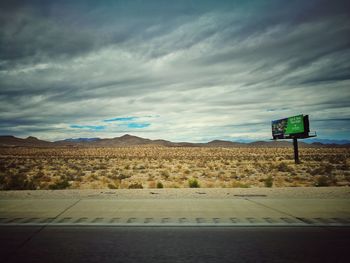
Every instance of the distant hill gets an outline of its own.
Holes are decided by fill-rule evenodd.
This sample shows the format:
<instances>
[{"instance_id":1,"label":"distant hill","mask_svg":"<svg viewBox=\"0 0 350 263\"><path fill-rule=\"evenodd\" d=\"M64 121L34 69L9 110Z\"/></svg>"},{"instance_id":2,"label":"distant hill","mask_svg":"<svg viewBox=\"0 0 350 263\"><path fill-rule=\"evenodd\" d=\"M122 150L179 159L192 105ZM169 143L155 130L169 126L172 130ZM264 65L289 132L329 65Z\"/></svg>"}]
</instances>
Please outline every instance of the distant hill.
<instances>
[{"instance_id":1,"label":"distant hill","mask_svg":"<svg viewBox=\"0 0 350 263\"><path fill-rule=\"evenodd\" d=\"M221 147L228 148L232 147L253 148L262 148L266 147L271 148L279 148L292 147L292 141L259 141L246 143L242 142L236 142L221 140L215 140L205 143L174 142L163 140L152 140L127 134L120 137L101 139L103 138L73 138L52 142L45 141L31 136L24 139L11 136L0 136L0 147L121 147L144 146L154 145L168 147ZM317 148L324 147L350 147L350 144L324 144L319 142L307 143L300 141L299 143L299 147Z\"/></svg>"},{"instance_id":2,"label":"distant hill","mask_svg":"<svg viewBox=\"0 0 350 263\"><path fill-rule=\"evenodd\" d=\"M338 140L322 139L315 138L311 139L308 139L304 142L309 143L313 143L330 144L350 144L350 140Z\"/></svg>"},{"instance_id":3,"label":"distant hill","mask_svg":"<svg viewBox=\"0 0 350 263\"><path fill-rule=\"evenodd\" d=\"M20 138L18 138L10 135L8 136L0 136L0 147L46 147L53 146L53 143L48 141L40 140L35 137L30 136L24 139Z\"/></svg>"},{"instance_id":4,"label":"distant hill","mask_svg":"<svg viewBox=\"0 0 350 263\"><path fill-rule=\"evenodd\" d=\"M106 147L112 147L131 146L140 145L151 144L152 140L126 134L120 137L116 137L111 139L101 139L98 141L90 143L95 146Z\"/></svg>"},{"instance_id":5,"label":"distant hill","mask_svg":"<svg viewBox=\"0 0 350 263\"><path fill-rule=\"evenodd\" d=\"M292 147L293 144L292 141L284 141L280 140L282 141L259 141L248 143L246 144L250 147L263 148L263 147L272 148L279 148ZM298 143L299 147L303 148L304 147L309 148L313 148L316 146L314 145L305 143L302 141L298 141ZM323 147L323 145L322 144L317 147Z\"/></svg>"},{"instance_id":6,"label":"distant hill","mask_svg":"<svg viewBox=\"0 0 350 263\"><path fill-rule=\"evenodd\" d=\"M219 140L214 140L207 143L204 143L203 146L214 147L240 147L245 144L243 143L229 141Z\"/></svg>"},{"instance_id":7,"label":"distant hill","mask_svg":"<svg viewBox=\"0 0 350 263\"><path fill-rule=\"evenodd\" d=\"M58 142L69 142L67 143L72 142L89 142L101 140L100 138L70 138L68 139L63 140L59 141L55 141Z\"/></svg>"}]
</instances>

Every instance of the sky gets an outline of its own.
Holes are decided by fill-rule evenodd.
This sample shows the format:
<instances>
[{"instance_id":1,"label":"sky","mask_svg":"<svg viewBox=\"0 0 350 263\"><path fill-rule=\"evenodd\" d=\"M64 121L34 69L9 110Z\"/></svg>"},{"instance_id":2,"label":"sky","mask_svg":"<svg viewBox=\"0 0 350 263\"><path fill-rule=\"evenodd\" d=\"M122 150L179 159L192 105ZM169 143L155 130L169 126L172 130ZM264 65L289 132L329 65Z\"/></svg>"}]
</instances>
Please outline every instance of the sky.
<instances>
[{"instance_id":1,"label":"sky","mask_svg":"<svg viewBox=\"0 0 350 263\"><path fill-rule=\"evenodd\" d=\"M309 114L311 130L317 132L319 138L336 139L350 139L350 1L299 0L292 1L190 1L152 1L65 1L33 1L1 0L0 8L0 135L32 136L51 141L68 138L89 137L110 138L130 134L147 138L177 141L203 142L218 139L237 141L242 140L266 140L271 138L271 120L302 114Z\"/></svg>"}]
</instances>

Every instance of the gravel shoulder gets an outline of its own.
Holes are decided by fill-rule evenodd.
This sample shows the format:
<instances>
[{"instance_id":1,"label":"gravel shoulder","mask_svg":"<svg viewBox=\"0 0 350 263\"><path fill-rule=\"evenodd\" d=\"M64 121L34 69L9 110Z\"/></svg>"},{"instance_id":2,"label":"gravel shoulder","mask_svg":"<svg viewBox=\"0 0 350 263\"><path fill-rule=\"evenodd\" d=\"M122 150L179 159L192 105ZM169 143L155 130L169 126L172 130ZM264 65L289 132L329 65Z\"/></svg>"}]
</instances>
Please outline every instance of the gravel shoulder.
<instances>
[{"instance_id":1,"label":"gravel shoulder","mask_svg":"<svg viewBox=\"0 0 350 263\"><path fill-rule=\"evenodd\" d=\"M0 199L78 199L164 199L221 199L265 197L270 199L277 198L316 199L350 198L350 187L287 187L283 188L196 188L166 189L120 189L112 190L108 189L74 190L39 190L29 191L25 190L19 191L0 191Z\"/></svg>"}]
</instances>

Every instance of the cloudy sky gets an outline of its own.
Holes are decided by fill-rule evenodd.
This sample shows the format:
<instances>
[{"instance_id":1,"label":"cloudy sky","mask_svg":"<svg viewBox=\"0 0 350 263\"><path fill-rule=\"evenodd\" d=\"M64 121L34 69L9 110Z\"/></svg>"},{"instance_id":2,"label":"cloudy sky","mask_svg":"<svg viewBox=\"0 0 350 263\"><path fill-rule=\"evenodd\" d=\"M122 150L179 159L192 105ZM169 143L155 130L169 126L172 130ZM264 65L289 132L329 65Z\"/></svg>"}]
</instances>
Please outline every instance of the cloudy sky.
<instances>
[{"instance_id":1,"label":"cloudy sky","mask_svg":"<svg viewBox=\"0 0 350 263\"><path fill-rule=\"evenodd\" d=\"M126 133L154 139L159 138L177 141L208 141L214 139L243 140L271 139L271 120L302 114L310 114L311 130L317 130L319 138L340 139L350 139L350 8L349 1L302 0L298 1L168 1L164 0L154 1L19 1L12 0L0 2L0 135L33 136L49 140L82 137L116 137Z\"/></svg>"}]
</instances>

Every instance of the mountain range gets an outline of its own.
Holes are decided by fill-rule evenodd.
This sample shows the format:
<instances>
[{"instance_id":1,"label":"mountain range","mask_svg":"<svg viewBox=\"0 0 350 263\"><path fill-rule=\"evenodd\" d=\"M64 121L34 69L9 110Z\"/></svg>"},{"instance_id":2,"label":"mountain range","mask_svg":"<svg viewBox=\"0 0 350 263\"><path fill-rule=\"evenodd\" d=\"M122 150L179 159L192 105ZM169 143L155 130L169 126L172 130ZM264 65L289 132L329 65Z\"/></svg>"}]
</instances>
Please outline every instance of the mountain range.
<instances>
[{"instance_id":1,"label":"mountain range","mask_svg":"<svg viewBox=\"0 0 350 263\"><path fill-rule=\"evenodd\" d=\"M249 147L253 148L258 147L292 147L291 141L258 141L246 143L221 140L215 140L205 143L175 142L164 140L155 140L147 139L127 134L120 137L101 139L103 138L78 138L74 139L72 138L53 142L42 140L31 136L24 139L13 136L0 136L0 147L121 147L153 145L168 147ZM337 144L332 141L329 143L322 143L322 139L311 143L306 143L302 141L299 141L299 147L306 147L315 148L320 147L350 147L350 141L342 141L342 144Z\"/></svg>"}]
</instances>

